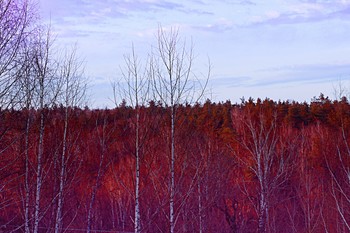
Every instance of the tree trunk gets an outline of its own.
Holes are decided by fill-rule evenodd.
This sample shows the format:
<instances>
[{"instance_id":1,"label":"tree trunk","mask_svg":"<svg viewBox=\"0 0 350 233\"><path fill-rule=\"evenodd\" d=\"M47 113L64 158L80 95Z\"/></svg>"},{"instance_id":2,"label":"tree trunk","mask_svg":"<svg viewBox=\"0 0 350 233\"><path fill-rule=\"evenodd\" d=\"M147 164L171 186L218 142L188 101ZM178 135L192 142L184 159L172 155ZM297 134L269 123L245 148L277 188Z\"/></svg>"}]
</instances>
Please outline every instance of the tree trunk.
<instances>
[{"instance_id":1,"label":"tree trunk","mask_svg":"<svg viewBox=\"0 0 350 233\"><path fill-rule=\"evenodd\" d=\"M136 111L136 136L135 140L136 158L136 162L135 167L136 172L135 177L135 209L135 233L139 233L141 232L140 219L140 215L139 196L139 186L140 172L140 168L139 141L139 135L140 113L140 109L137 102ZM136 98L138 98L137 95Z\"/></svg>"},{"instance_id":2,"label":"tree trunk","mask_svg":"<svg viewBox=\"0 0 350 233\"><path fill-rule=\"evenodd\" d=\"M95 184L93 188L90 200L88 212L87 223L87 233L89 233L91 232L92 224L92 219L93 207L95 199L99 184L102 171L102 165L103 155L100 163L96 180Z\"/></svg>"},{"instance_id":3,"label":"tree trunk","mask_svg":"<svg viewBox=\"0 0 350 233\"><path fill-rule=\"evenodd\" d=\"M30 193L29 182L29 137L30 119L30 115L29 111L31 110L28 110L28 115L26 124L25 141L25 217L25 233L30 233L29 222L30 221L29 212Z\"/></svg>"},{"instance_id":4,"label":"tree trunk","mask_svg":"<svg viewBox=\"0 0 350 233\"><path fill-rule=\"evenodd\" d=\"M65 174L66 166L65 161L67 146L67 141L68 121L68 106L66 106L65 111L65 120L64 124L63 141L61 159L61 167L60 180L58 198L58 203L56 216L55 227L55 233L59 233L62 226L62 212L64 199L63 194L65 183Z\"/></svg>"},{"instance_id":5,"label":"tree trunk","mask_svg":"<svg viewBox=\"0 0 350 233\"><path fill-rule=\"evenodd\" d=\"M41 109L40 118L39 140L38 150L37 161L37 173L35 199L35 205L34 226L34 233L38 233L40 217L39 215L40 213L40 199L41 195L42 177L42 163L44 136L44 114L43 109Z\"/></svg>"},{"instance_id":6,"label":"tree trunk","mask_svg":"<svg viewBox=\"0 0 350 233\"><path fill-rule=\"evenodd\" d=\"M169 212L170 218L170 233L174 233L175 226L174 217L175 213L174 212L174 206L175 186L175 108L174 104L172 104L171 109L171 164L170 171L171 175L170 194L170 214Z\"/></svg>"}]
</instances>

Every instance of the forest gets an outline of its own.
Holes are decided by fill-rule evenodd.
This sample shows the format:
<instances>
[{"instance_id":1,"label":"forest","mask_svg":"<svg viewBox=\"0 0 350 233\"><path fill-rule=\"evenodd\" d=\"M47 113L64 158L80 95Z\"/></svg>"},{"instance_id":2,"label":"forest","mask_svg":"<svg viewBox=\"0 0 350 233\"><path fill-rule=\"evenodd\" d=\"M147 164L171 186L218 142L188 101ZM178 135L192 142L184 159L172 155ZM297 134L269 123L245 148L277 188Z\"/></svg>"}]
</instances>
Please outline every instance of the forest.
<instances>
[{"instance_id":1,"label":"forest","mask_svg":"<svg viewBox=\"0 0 350 233\"><path fill-rule=\"evenodd\" d=\"M206 89L211 73L211 66L209 61L207 73L199 74L195 73L193 47L181 38L177 29L165 30L159 26L156 44L146 60L138 57L133 47L121 69L121 79L110 85L114 92L115 107L108 109L91 109L86 103L87 81L84 75L84 67L75 48L59 48L55 43L51 28L41 23L35 7L27 1L3 0L0 4L0 232L23 232L27 233L50 232L147 232L151 233L176 232L220 232L225 233L264 232L350 232L350 103L343 90L338 90L339 97L334 100L321 94L308 102L287 101L266 99L242 99L241 103L214 102L206 98Z\"/></svg>"},{"instance_id":2,"label":"forest","mask_svg":"<svg viewBox=\"0 0 350 233\"><path fill-rule=\"evenodd\" d=\"M208 100L202 105L180 105L177 109L178 116L175 134L175 174L174 208L175 232L349 232L350 158L349 146L350 122L350 105L345 97L340 101L332 101L322 95L309 104L292 102L275 102L271 100L249 100L238 105L232 104L228 101L224 103L212 103ZM170 108L152 102L139 110L139 145L135 148L136 118L135 109L122 104L114 109L94 110L57 106L40 110L1 110L1 212L0 216L1 230L6 231L24 232L27 223L29 228L33 227L37 200L36 191L39 163L41 166L40 176L41 189L38 232L53 232L58 221L60 231L74 232L87 231L87 226L91 232L133 232L135 209L135 174L136 148L139 154L139 211L141 232L169 232L170 149ZM44 133L40 132L42 114L44 118ZM62 215L57 219L58 207ZM43 153L39 162L38 153Z\"/></svg>"}]
</instances>

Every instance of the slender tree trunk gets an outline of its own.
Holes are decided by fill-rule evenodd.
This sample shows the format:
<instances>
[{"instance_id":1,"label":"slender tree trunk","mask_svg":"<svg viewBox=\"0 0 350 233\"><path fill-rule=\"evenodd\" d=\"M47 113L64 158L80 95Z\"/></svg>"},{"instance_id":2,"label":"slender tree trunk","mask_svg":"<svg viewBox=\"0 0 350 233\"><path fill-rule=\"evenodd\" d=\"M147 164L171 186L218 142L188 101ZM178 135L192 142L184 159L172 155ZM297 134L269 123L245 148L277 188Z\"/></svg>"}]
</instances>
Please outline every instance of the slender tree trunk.
<instances>
[{"instance_id":1,"label":"slender tree trunk","mask_svg":"<svg viewBox=\"0 0 350 233\"><path fill-rule=\"evenodd\" d=\"M87 233L90 233L91 232L92 222L92 215L93 205L94 203L97 190L97 184L95 184L95 186L93 188L92 194L90 200L88 212L87 223Z\"/></svg>"},{"instance_id":2,"label":"slender tree trunk","mask_svg":"<svg viewBox=\"0 0 350 233\"><path fill-rule=\"evenodd\" d=\"M30 197L29 178L29 138L30 118L30 113L28 113L28 116L26 124L25 141L25 217L25 233L29 233L30 232L29 223L29 218L30 220L29 213L29 207ZM29 108L28 111L30 111Z\"/></svg>"},{"instance_id":3,"label":"slender tree trunk","mask_svg":"<svg viewBox=\"0 0 350 233\"><path fill-rule=\"evenodd\" d=\"M141 147L141 139L144 140L143 135L140 135L140 118L141 106L144 106L148 100L149 84L149 80L145 73L147 73L146 68L143 72L141 66L139 66L139 60L135 53L134 47L132 47L132 52L131 56L124 56L126 66L125 70L122 70L122 75L124 79L127 84L127 88L121 88L122 98L127 100L131 106L135 109L136 117L135 121L133 123L135 127L135 149L135 154L132 155L135 156L135 184L134 195L135 201L134 212L134 233L141 233L141 224L140 201L140 177ZM113 86L115 97L116 95L116 85Z\"/></svg>"},{"instance_id":4,"label":"slender tree trunk","mask_svg":"<svg viewBox=\"0 0 350 233\"><path fill-rule=\"evenodd\" d=\"M95 184L93 188L90 200L88 212L87 223L87 233L89 233L91 232L92 224L92 219L93 207L96 195L100 181L100 179L102 175L102 168L104 157L104 152L103 150L101 157L99 165L98 172Z\"/></svg>"},{"instance_id":5,"label":"slender tree trunk","mask_svg":"<svg viewBox=\"0 0 350 233\"><path fill-rule=\"evenodd\" d=\"M140 113L140 109L137 102L136 109L136 136L135 140L136 158L136 166L135 189L135 233L139 233L141 232L140 219L140 215L139 196L139 186L140 172L140 168L139 141L139 135Z\"/></svg>"},{"instance_id":6,"label":"slender tree trunk","mask_svg":"<svg viewBox=\"0 0 350 233\"><path fill-rule=\"evenodd\" d=\"M264 233L266 232L267 216L267 208L266 197L264 193L262 191L260 194L259 206L260 206L258 222L258 232L260 233Z\"/></svg>"},{"instance_id":7,"label":"slender tree trunk","mask_svg":"<svg viewBox=\"0 0 350 233\"><path fill-rule=\"evenodd\" d=\"M198 182L198 205L199 221L199 233L203 233L203 225L202 208L202 203L201 186L201 179L199 179Z\"/></svg>"},{"instance_id":8,"label":"slender tree trunk","mask_svg":"<svg viewBox=\"0 0 350 233\"><path fill-rule=\"evenodd\" d=\"M262 162L263 159L259 151L257 154L257 171L260 189L259 203L259 207L258 226L258 232L261 233L265 233L266 231L266 219L267 215L266 211L267 205L265 192L266 190L266 181L265 174Z\"/></svg>"},{"instance_id":9,"label":"slender tree trunk","mask_svg":"<svg viewBox=\"0 0 350 233\"><path fill-rule=\"evenodd\" d=\"M65 119L64 126L63 139L63 143L61 159L61 166L60 181L58 197L58 203L56 216L55 229L55 233L59 233L62 226L62 215L63 205L64 199L63 194L65 183L65 172L66 168L65 161L67 146L67 141L68 121L68 108L66 105L65 112Z\"/></svg>"},{"instance_id":10,"label":"slender tree trunk","mask_svg":"<svg viewBox=\"0 0 350 233\"><path fill-rule=\"evenodd\" d=\"M170 171L171 175L170 194L170 233L174 233L175 226L175 222L174 215L175 215L174 210L174 206L175 186L175 108L174 104L172 104L171 109L171 164Z\"/></svg>"},{"instance_id":11,"label":"slender tree trunk","mask_svg":"<svg viewBox=\"0 0 350 233\"><path fill-rule=\"evenodd\" d=\"M43 153L44 133L44 111L42 107L41 109L40 118L39 140L38 150L37 161L37 173L36 188L35 205L34 226L34 233L38 233L40 217L39 215L40 213L40 200L41 196L42 176L42 159ZM42 106L43 107L43 103Z\"/></svg>"},{"instance_id":12,"label":"slender tree trunk","mask_svg":"<svg viewBox=\"0 0 350 233\"><path fill-rule=\"evenodd\" d=\"M46 95L46 83L50 81L49 78L49 66L51 65L49 61L50 55L50 32L49 29L44 38L39 37L38 40L39 44L35 56L35 63L36 73L38 80L39 95L38 97L40 116L39 134L39 138L37 158L36 184L35 197L35 202L34 225L34 233L38 233L39 230L40 214L41 186L42 186L43 178L42 170L43 168L42 160L44 149L44 133L45 129L44 118L44 111Z\"/></svg>"},{"instance_id":13,"label":"slender tree trunk","mask_svg":"<svg viewBox=\"0 0 350 233\"><path fill-rule=\"evenodd\" d=\"M155 93L159 98L171 112L170 117L170 164L169 196L169 221L170 233L174 233L177 218L179 213L183 207L183 204L179 205L179 210L176 214L175 207L175 196L176 192L175 187L175 161L176 157L175 150L175 129L177 104L186 103L197 102L203 95L207 82L202 86L199 80L194 81L194 82L198 81L200 88L196 88L190 80L190 77L196 77L192 72L192 65L193 61L192 46L188 49L185 42L182 42L178 35L178 30L171 28L169 33L165 32L160 26L158 32L158 38L157 53L153 53L151 58L149 74L153 83L153 89ZM195 100L197 96L199 99ZM210 73L209 71L207 79Z\"/></svg>"}]
</instances>

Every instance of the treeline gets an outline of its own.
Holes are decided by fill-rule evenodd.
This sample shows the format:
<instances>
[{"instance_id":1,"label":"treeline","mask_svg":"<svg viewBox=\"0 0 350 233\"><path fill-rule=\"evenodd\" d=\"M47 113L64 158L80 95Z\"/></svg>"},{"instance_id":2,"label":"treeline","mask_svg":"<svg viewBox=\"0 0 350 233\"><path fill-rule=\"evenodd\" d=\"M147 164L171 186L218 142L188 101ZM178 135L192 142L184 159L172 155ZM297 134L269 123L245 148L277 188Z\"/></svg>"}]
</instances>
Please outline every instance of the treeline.
<instances>
[{"instance_id":1,"label":"treeline","mask_svg":"<svg viewBox=\"0 0 350 233\"><path fill-rule=\"evenodd\" d=\"M350 206L350 154L349 150L350 116L350 105L346 98L339 101L332 101L322 95L310 103L276 102L269 100L246 101L241 104L213 103L208 100L203 104L177 106L177 119L175 135L174 210L175 223L174 231L182 232L349 232ZM53 232L59 220L59 232L68 231L133 232L135 211L135 176L136 148L139 154L139 212L141 232L169 232L169 222L171 143L171 108L155 102L151 102L137 110L122 103L116 109L94 110L56 106L39 111L34 109L10 110L1 111L1 136L0 145L1 157L0 223L2 232L24 232L26 226L32 230L34 226L36 204L40 205L38 213L38 232ZM37 198L38 163L41 163L41 196ZM137 114L139 118L139 147L135 147L136 120ZM42 159L38 161L39 144L42 143ZM41 136L42 116L45 130ZM28 130L27 125L28 115L31 123ZM62 216L57 218L59 208ZM70 114L66 117L67 109Z\"/></svg>"}]
</instances>

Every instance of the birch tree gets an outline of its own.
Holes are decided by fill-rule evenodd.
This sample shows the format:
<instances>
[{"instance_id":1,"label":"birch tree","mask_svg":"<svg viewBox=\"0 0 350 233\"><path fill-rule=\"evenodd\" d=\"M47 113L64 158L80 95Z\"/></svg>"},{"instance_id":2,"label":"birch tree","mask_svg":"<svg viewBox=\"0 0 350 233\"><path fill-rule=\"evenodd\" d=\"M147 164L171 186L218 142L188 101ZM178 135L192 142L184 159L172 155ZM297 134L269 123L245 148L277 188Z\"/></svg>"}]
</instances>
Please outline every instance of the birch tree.
<instances>
[{"instance_id":1,"label":"birch tree","mask_svg":"<svg viewBox=\"0 0 350 233\"><path fill-rule=\"evenodd\" d=\"M135 233L141 232L141 225L140 202L139 204L140 196L140 161L142 154L142 144L144 143L145 135L141 130L141 124L140 120L141 108L146 105L149 98L149 81L147 68L147 64L143 66L140 60L135 53L134 46L132 46L132 51L131 55L127 56L127 55L124 56L125 66L121 71L122 75L121 83L119 83L119 89L117 83L114 84L113 87L116 105L117 105L116 98L118 94L133 108L135 112L135 119L133 119L133 123L135 131L134 134L134 146L135 168L135 191L134 195L135 203L134 228Z\"/></svg>"},{"instance_id":2,"label":"birch tree","mask_svg":"<svg viewBox=\"0 0 350 233\"><path fill-rule=\"evenodd\" d=\"M112 136L114 129L112 128L108 128L108 117L105 113L101 113L103 114L96 120L96 133L94 136L94 140L96 141L96 145L99 156L95 156L98 160L98 165L96 174L93 175L96 177L93 182L91 193L88 200L88 206L86 228L86 232L89 233L93 231L93 218L94 206L96 199L97 193L101 185L102 180L106 171L107 171L110 162L107 157L109 151L108 150L111 143ZM89 143L94 144L94 141Z\"/></svg>"},{"instance_id":3,"label":"birch tree","mask_svg":"<svg viewBox=\"0 0 350 233\"><path fill-rule=\"evenodd\" d=\"M30 131L32 124L33 119L33 115L31 109L33 107L34 89L36 84L36 80L34 79L32 66L33 64L33 57L30 49L28 49L26 54L27 58L26 62L27 66L23 73L21 80L22 84L21 83L22 88L23 98L23 104L25 111L26 115L25 136L25 144L24 153L25 157L24 159L25 163L24 186L25 195L24 202L24 216L25 232L28 233L30 232L29 223L30 225L30 175L29 156L30 142L29 144L30 136Z\"/></svg>"},{"instance_id":4,"label":"birch tree","mask_svg":"<svg viewBox=\"0 0 350 233\"><path fill-rule=\"evenodd\" d=\"M312 131L302 128L300 134L300 140L297 164L297 169L299 177L300 182L297 191L298 196L301 208L303 212L304 218L305 232L311 233L313 232L317 232L322 224L322 214L324 211L324 196L325 191L323 187L323 182L321 182L319 178L321 175L317 171L314 165L310 161L310 155L311 147L310 142L313 138ZM317 126L314 130L317 132L316 135L318 134Z\"/></svg>"},{"instance_id":5,"label":"birch tree","mask_svg":"<svg viewBox=\"0 0 350 233\"><path fill-rule=\"evenodd\" d=\"M53 57L53 42L50 29L42 28L37 35L34 53L34 73L37 84L35 90L37 108L38 108L40 121L38 130L39 134L36 163L36 168L35 172L36 176L35 192L34 215L34 227L33 232L36 233L39 231L39 224L41 217L41 207L40 203L41 197L41 191L43 183L44 174L43 173L43 167L44 143L45 121L45 109L51 106L56 100L62 84L57 79L56 73L57 71L57 63Z\"/></svg>"},{"instance_id":6,"label":"birch tree","mask_svg":"<svg viewBox=\"0 0 350 233\"><path fill-rule=\"evenodd\" d=\"M64 190L66 186L67 178L67 167L68 161L71 156L68 149L69 145L68 135L70 127L69 126L69 120L71 113L75 107L79 106L83 103L86 89L86 84L83 78L83 70L82 63L77 57L76 52L76 48L74 48L70 51L66 50L60 62L58 72L59 80L63 83L61 93L60 100L64 108L64 126L62 138L62 149L60 159L60 164L59 187L57 205L55 227L55 233L61 232L62 226L62 215L63 211L64 199Z\"/></svg>"},{"instance_id":7,"label":"birch tree","mask_svg":"<svg viewBox=\"0 0 350 233\"><path fill-rule=\"evenodd\" d=\"M203 95L210 75L210 65L207 73L201 83L199 79L204 77L196 75L193 71L194 54L193 53L193 43L187 45L185 41L180 38L178 29L171 28L170 30L166 30L159 26L157 37L157 45L151 56L150 67L150 74L155 98L160 100L170 111L170 127L169 131L170 141L170 171L169 204L169 221L170 233L175 233L176 215L180 211L175 209L176 179L175 175L176 151L176 138L177 110L180 104L195 102Z\"/></svg>"},{"instance_id":8,"label":"birch tree","mask_svg":"<svg viewBox=\"0 0 350 233\"><path fill-rule=\"evenodd\" d=\"M21 77L27 74L28 68L30 64L26 53L27 47L26 41L28 36L32 35L35 21L36 12L32 4L26 0L0 0L0 109L4 110L13 107L18 106L19 101L21 101L19 93L22 87ZM8 131L8 127L3 127L3 111L0 111L0 126L1 130L0 135L0 142L4 139ZM1 148L0 157L2 161L5 161L5 164L11 164L16 160L8 161L2 154L6 152L12 143L9 143L5 148ZM1 179L0 184L0 195L2 195L2 191L10 184L6 179ZM8 168L8 166L0 167L0 172ZM7 197L5 202L11 200L11 197ZM18 182L18 178L11 180ZM2 203L0 203L0 208L2 207ZM13 142L17 139L15 138Z\"/></svg>"},{"instance_id":9,"label":"birch tree","mask_svg":"<svg viewBox=\"0 0 350 233\"><path fill-rule=\"evenodd\" d=\"M342 225L342 231L350 231L350 164L350 146L348 140L348 133L344 126L343 118L341 121L342 125L340 129L340 139L336 146L336 150L335 154L338 167L334 168L329 161L330 159L325 156L328 169L332 179L331 182L331 195L334 199L335 205L336 210L341 220Z\"/></svg>"},{"instance_id":10,"label":"birch tree","mask_svg":"<svg viewBox=\"0 0 350 233\"><path fill-rule=\"evenodd\" d=\"M233 123L240 137L239 142L246 154L242 155L238 154L235 156L239 163L256 177L257 183L255 194L245 186L246 181L244 181L243 189L252 203L258 216L258 227L257 232L262 233L269 232L270 219L269 215L272 204L272 197L276 191L278 191L288 179L291 173L292 165L292 160L295 149L295 139L288 137L291 133L288 129L279 126L277 120L277 115L273 109L267 109L269 107L258 102L256 107L248 106L254 103L249 103L243 110L236 109L233 113ZM255 199L250 198L255 195Z\"/></svg>"},{"instance_id":11,"label":"birch tree","mask_svg":"<svg viewBox=\"0 0 350 233\"><path fill-rule=\"evenodd\" d=\"M18 71L25 64L24 48L26 44L27 37L31 36L35 32L33 31L36 14L34 7L34 4L27 0L1 0L0 3L0 58L0 107L5 108L11 105L16 97L16 93L14 90L19 80L19 76L15 75Z\"/></svg>"}]
</instances>

